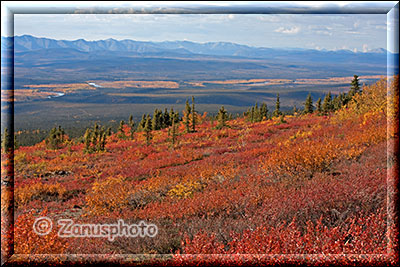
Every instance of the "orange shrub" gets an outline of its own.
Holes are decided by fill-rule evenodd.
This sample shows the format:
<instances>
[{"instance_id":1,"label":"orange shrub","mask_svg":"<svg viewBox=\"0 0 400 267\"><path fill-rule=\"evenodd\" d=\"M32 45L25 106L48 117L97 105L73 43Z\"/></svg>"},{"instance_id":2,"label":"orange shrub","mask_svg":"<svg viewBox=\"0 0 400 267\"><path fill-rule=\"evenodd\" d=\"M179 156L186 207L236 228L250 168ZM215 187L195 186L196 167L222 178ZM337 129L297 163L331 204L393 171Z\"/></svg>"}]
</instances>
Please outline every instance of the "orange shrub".
<instances>
[{"instance_id":1,"label":"orange shrub","mask_svg":"<svg viewBox=\"0 0 400 267\"><path fill-rule=\"evenodd\" d=\"M33 230L33 226L36 218L43 217L47 215L47 210L43 210L40 214L37 215L32 211L18 216L15 223L14 228L14 236L15 254L60 254L65 253L68 246L67 239L58 237L57 230L54 226L48 235L40 235L36 234Z\"/></svg>"},{"instance_id":2,"label":"orange shrub","mask_svg":"<svg viewBox=\"0 0 400 267\"><path fill-rule=\"evenodd\" d=\"M39 182L40 183L31 184L21 187L17 187L15 190L15 200L17 206L24 205L28 204L31 200L38 199L44 201L62 200L66 192L65 187L59 184L46 184Z\"/></svg>"}]
</instances>

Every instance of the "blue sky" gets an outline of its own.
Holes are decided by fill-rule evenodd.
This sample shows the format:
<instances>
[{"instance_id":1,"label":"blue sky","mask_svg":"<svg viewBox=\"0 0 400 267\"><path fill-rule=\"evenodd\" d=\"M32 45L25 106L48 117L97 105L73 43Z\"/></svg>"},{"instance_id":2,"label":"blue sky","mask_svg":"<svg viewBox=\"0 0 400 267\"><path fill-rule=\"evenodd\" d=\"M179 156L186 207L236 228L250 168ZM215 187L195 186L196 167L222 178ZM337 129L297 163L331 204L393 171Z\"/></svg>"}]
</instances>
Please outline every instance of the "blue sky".
<instances>
[{"instance_id":1,"label":"blue sky","mask_svg":"<svg viewBox=\"0 0 400 267\"><path fill-rule=\"evenodd\" d=\"M30 34L34 36L68 40L84 39L89 40L96 40L112 38L120 40L127 39L146 41L164 41L185 40L197 42L231 42L253 46L267 47L301 48L334 50L347 49L357 52L365 52L380 48L387 48L387 14L340 14L336 15L314 14L14 14L14 35Z\"/></svg>"}]
</instances>

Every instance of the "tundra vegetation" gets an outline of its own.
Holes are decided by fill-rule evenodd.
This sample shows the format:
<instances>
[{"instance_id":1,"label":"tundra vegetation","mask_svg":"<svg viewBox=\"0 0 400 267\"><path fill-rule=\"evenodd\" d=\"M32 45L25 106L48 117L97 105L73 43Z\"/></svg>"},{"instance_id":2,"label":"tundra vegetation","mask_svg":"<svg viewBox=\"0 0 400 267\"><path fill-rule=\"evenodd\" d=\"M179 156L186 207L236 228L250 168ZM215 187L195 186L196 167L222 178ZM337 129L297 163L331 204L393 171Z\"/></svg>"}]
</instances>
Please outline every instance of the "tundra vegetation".
<instances>
[{"instance_id":1,"label":"tundra vegetation","mask_svg":"<svg viewBox=\"0 0 400 267\"><path fill-rule=\"evenodd\" d=\"M15 208L14 245L16 254L169 254L162 262L177 265L195 263L248 263L256 260L267 263L288 262L288 254L307 254L303 261L325 260L322 254L335 254L342 263L375 263L381 260L388 262L396 261L393 248L396 241L388 212L391 203L387 196L395 178L394 173L397 164L392 147L399 134L393 122L398 113L398 75L390 80L383 79L372 85L360 87L355 76L348 94L333 95L329 93L314 104L310 94L304 102L304 108L287 115L280 110L280 100L277 94L275 108L270 112L264 103L257 103L242 115L234 118L224 107L220 108L217 117L196 113L194 97L191 106L188 100L181 116L173 110L156 110L152 117L146 113L136 125L130 117L128 124L122 121L116 134L97 125L87 130L84 138L72 139L60 128L54 128L46 140L31 146L22 146L14 148L15 191L14 204ZM59 238L54 228L49 235L39 236L32 231L35 218L43 216L51 218L70 218L76 223L115 223L121 218L128 224L142 220L156 224L159 230L155 238L140 238L118 237L112 242L104 238ZM7 157L12 145L10 134L6 131L2 157L2 172L7 170L12 162ZM240 254L274 254L278 257L245 256ZM220 254L213 258L206 254Z\"/></svg>"}]
</instances>

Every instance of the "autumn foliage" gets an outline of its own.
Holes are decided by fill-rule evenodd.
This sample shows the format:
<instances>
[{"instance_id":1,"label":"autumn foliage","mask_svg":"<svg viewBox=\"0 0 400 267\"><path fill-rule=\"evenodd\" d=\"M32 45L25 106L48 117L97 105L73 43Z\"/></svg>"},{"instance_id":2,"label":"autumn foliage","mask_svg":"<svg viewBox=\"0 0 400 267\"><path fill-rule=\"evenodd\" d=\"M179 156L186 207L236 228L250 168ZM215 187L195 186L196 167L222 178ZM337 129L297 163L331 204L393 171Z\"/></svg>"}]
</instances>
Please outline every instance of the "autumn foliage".
<instances>
[{"instance_id":1,"label":"autumn foliage","mask_svg":"<svg viewBox=\"0 0 400 267\"><path fill-rule=\"evenodd\" d=\"M168 128L152 131L152 140L148 145L142 132L135 132L133 138L118 138L117 133L106 137L105 150L100 153L84 153L84 144L68 143L56 150L47 148L44 142L28 147L20 147L15 152L15 200L16 206L15 249L21 253L67 253L172 254L168 263L176 265L214 263L224 264L254 262L274 263L280 262L323 262L324 257L310 258L319 254L339 254L342 263L399 262L394 253L396 242L390 211L393 204L388 192L387 183L397 178L392 175L396 159L388 149L394 142L395 131L387 132L387 122L392 119L394 106L387 102L387 80L382 80L375 84L362 88L362 94L358 94L342 109L323 116L313 113L300 116L285 116L284 121L278 117L253 123L241 118L225 121L227 127L215 127L206 116L197 115L196 132L186 133L184 122L180 122L176 143L172 148ZM116 238L113 242L99 238L61 239L53 233L45 237L35 236L31 230L33 220L43 214L50 217L72 218L76 222L108 223L123 219L130 222L145 220L157 225L160 233L153 239ZM281 257L244 258L242 254L288 255ZM206 255L194 257L194 254L226 254L228 258L211 258ZM289 254L305 254L304 258L295 258L291 261ZM398 78L389 82L389 87L398 82ZM363 258L354 257L358 254L366 254Z\"/></svg>"}]
</instances>

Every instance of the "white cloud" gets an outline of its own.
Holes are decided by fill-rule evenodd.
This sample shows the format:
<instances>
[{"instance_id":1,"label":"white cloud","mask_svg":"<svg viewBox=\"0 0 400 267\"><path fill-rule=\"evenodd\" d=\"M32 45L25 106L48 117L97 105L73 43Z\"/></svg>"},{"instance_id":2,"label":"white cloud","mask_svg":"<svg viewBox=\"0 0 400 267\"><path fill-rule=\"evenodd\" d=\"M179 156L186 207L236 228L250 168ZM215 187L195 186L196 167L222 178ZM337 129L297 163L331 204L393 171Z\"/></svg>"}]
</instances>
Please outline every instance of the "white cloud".
<instances>
[{"instance_id":1,"label":"white cloud","mask_svg":"<svg viewBox=\"0 0 400 267\"><path fill-rule=\"evenodd\" d=\"M386 14L333 15L301 14L80 14L14 14L14 35L30 34L35 36L69 40L74 40L82 38L88 40L96 40L112 38L120 40L129 39L142 41L189 40L197 42L212 42L225 41L260 47L276 47L289 46L288 38L294 38L296 42L290 42L290 46L313 48L317 46L322 49L339 49L345 43L352 51L356 46L358 52L362 52L362 44L368 44L368 50L384 47L392 42L387 38L385 26L388 25L388 31L398 25L393 25L397 20L388 20ZM271 38L271 33L275 34L275 38ZM313 46L308 44L314 42Z\"/></svg>"},{"instance_id":2,"label":"white cloud","mask_svg":"<svg viewBox=\"0 0 400 267\"><path fill-rule=\"evenodd\" d=\"M290 28L279 27L279 28L274 31L277 32L278 32L286 34L295 34L299 32L300 31L300 27L295 26Z\"/></svg>"}]
</instances>

